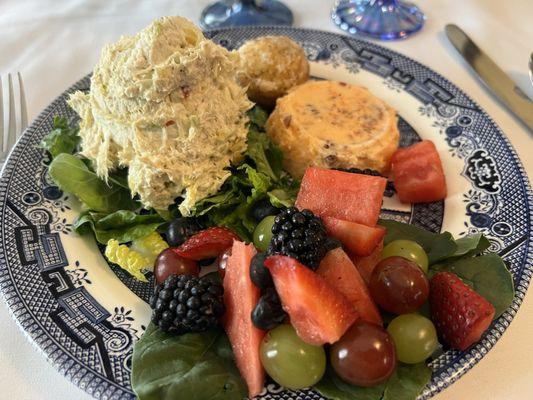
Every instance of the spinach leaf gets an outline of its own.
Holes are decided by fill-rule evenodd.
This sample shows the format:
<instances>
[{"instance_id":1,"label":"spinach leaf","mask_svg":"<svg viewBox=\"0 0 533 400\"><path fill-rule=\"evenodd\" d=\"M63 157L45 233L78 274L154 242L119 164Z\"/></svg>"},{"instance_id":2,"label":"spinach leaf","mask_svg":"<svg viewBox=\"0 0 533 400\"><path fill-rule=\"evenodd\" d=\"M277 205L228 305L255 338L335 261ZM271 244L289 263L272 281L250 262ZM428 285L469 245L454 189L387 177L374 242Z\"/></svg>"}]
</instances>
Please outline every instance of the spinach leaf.
<instances>
[{"instance_id":1,"label":"spinach leaf","mask_svg":"<svg viewBox=\"0 0 533 400\"><path fill-rule=\"evenodd\" d=\"M199 400L227 400L242 399L246 397L247 393L246 387L233 361L231 348L225 334L220 330L201 333L192 333L181 335L173 335L160 331L150 324L141 339L135 344L133 352L131 381L132 387L139 400L172 400L176 399Z\"/></svg>"},{"instance_id":2,"label":"spinach leaf","mask_svg":"<svg viewBox=\"0 0 533 400\"><path fill-rule=\"evenodd\" d=\"M336 375L331 366L328 366L324 377L314 387L320 394L329 399L334 400L380 400L385 389L385 383L375 386L367 388L355 386L347 383L343 381Z\"/></svg>"},{"instance_id":3,"label":"spinach leaf","mask_svg":"<svg viewBox=\"0 0 533 400\"><path fill-rule=\"evenodd\" d=\"M55 116L53 122L53 130L43 138L38 146L48 151L54 159L56 157L62 153L73 154L76 150L79 144L81 138L78 135L79 129L78 125L64 117Z\"/></svg>"},{"instance_id":4,"label":"spinach leaf","mask_svg":"<svg viewBox=\"0 0 533 400\"><path fill-rule=\"evenodd\" d=\"M453 255L454 257L467 256L473 256L481 253L489 247L490 243L488 239L484 237L482 233L478 233L466 236L456 239L457 249Z\"/></svg>"},{"instance_id":5,"label":"spinach leaf","mask_svg":"<svg viewBox=\"0 0 533 400\"><path fill-rule=\"evenodd\" d=\"M62 190L73 194L90 209L99 212L108 213L123 209L128 210L135 209L137 206L136 202L132 199L130 191L121 186L112 183L107 184L88 168L86 164L79 158L73 155L65 153L60 153L52 162L49 167L49 173L53 180Z\"/></svg>"},{"instance_id":6,"label":"spinach leaf","mask_svg":"<svg viewBox=\"0 0 533 400\"><path fill-rule=\"evenodd\" d=\"M110 214L91 212L86 212L80 215L73 224L73 228L77 233L82 234L92 231L99 243L106 244L110 239L114 239L121 243L131 242L132 241L148 235L156 230L166 222L159 214L148 214L140 215L134 212L127 210L120 210Z\"/></svg>"},{"instance_id":7,"label":"spinach leaf","mask_svg":"<svg viewBox=\"0 0 533 400\"><path fill-rule=\"evenodd\" d=\"M431 370L425 363L409 364L398 363L398 365L395 371L387 383L382 400L414 400L420 393L429 381L431 377Z\"/></svg>"},{"instance_id":8,"label":"spinach leaf","mask_svg":"<svg viewBox=\"0 0 533 400\"><path fill-rule=\"evenodd\" d=\"M429 381L431 377L431 371L428 366L424 363L410 365L399 363L397 367L390 379L379 385L373 387L365 388L352 385L341 380L335 373L331 366L328 367L324 376L320 382L313 387L324 396L332 400L415 400L418 395Z\"/></svg>"},{"instance_id":9,"label":"spinach leaf","mask_svg":"<svg viewBox=\"0 0 533 400\"><path fill-rule=\"evenodd\" d=\"M492 303L496 310L495 317L500 316L511 304L514 297L514 285L512 276L501 258L497 254L491 253L472 258L464 258L448 260L430 267L430 276L440 271L448 271L458 275L461 279L478 293Z\"/></svg>"},{"instance_id":10,"label":"spinach leaf","mask_svg":"<svg viewBox=\"0 0 533 400\"><path fill-rule=\"evenodd\" d=\"M400 239L413 240L422 246L428 255L429 266L439 261L453 256L457 250L458 246L452 236L449 232L445 232L438 234L430 232L415 226L390 220L382 220L378 222L388 230L384 240L385 245L395 240Z\"/></svg>"}]
</instances>

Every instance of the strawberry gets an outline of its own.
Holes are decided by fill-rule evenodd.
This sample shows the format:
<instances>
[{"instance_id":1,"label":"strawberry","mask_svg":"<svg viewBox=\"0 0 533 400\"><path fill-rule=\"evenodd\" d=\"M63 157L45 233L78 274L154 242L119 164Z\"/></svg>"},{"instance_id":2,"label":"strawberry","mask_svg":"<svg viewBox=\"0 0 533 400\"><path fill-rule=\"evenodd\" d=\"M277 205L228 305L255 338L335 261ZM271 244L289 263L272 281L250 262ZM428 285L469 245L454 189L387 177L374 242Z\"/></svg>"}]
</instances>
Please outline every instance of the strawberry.
<instances>
[{"instance_id":1,"label":"strawberry","mask_svg":"<svg viewBox=\"0 0 533 400\"><path fill-rule=\"evenodd\" d=\"M283 308L288 314L291 322L300 338L307 343L315 345L331 344L339 340L340 338L359 316L352 303L332 285L319 275L292 258L284 256L271 256L266 259L265 264L272 275L276 290L280 297Z\"/></svg>"},{"instance_id":2,"label":"strawberry","mask_svg":"<svg viewBox=\"0 0 533 400\"><path fill-rule=\"evenodd\" d=\"M184 258L198 261L216 257L232 246L234 240L239 240L239 237L232 231L224 227L212 227L207 229L203 230L192 236L180 246L172 249L175 253Z\"/></svg>"},{"instance_id":3,"label":"strawberry","mask_svg":"<svg viewBox=\"0 0 533 400\"><path fill-rule=\"evenodd\" d=\"M369 256L384 238L386 231L382 226L371 227L353 222L341 220L336 218L326 216L322 218L324 225L329 236L339 240L348 251L353 254L359 256Z\"/></svg>"},{"instance_id":4,"label":"strawberry","mask_svg":"<svg viewBox=\"0 0 533 400\"><path fill-rule=\"evenodd\" d=\"M463 282L455 274L448 272L438 272L430 281L430 303L432 319L442 339L453 348L464 350L477 341L487 329L494 318L495 310L493 305Z\"/></svg>"}]
</instances>

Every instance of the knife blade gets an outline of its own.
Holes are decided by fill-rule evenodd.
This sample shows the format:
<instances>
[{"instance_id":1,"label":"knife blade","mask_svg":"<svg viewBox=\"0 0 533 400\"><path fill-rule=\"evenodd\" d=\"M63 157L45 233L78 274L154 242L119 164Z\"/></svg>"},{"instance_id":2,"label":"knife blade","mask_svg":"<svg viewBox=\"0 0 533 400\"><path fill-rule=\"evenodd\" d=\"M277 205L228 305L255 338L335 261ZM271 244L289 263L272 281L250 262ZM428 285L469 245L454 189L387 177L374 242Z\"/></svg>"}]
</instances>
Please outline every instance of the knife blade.
<instances>
[{"instance_id":1,"label":"knife blade","mask_svg":"<svg viewBox=\"0 0 533 400\"><path fill-rule=\"evenodd\" d=\"M446 35L452 44L476 73L481 80L500 100L515 115L533 132L533 104L508 75L488 56L455 24L448 24L445 28Z\"/></svg>"}]
</instances>

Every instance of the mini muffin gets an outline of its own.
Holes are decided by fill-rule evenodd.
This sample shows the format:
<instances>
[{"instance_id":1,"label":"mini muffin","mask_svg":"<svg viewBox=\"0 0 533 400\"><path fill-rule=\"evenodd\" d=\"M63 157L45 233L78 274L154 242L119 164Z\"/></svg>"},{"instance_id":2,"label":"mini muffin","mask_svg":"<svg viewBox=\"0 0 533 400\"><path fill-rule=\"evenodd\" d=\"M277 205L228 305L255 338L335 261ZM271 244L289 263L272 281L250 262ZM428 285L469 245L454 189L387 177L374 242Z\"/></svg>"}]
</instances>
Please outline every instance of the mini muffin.
<instances>
[{"instance_id":1,"label":"mini muffin","mask_svg":"<svg viewBox=\"0 0 533 400\"><path fill-rule=\"evenodd\" d=\"M248 95L249 99L267 108L273 108L277 98L283 96L293 87L309 80L309 65L304 50L295 42L286 36L266 36L248 41L238 50L241 60L241 72L239 80L244 86L248 85Z\"/></svg>"},{"instance_id":2,"label":"mini muffin","mask_svg":"<svg viewBox=\"0 0 533 400\"><path fill-rule=\"evenodd\" d=\"M292 89L288 94L277 101L276 107L267 122L267 133L273 142L279 146L284 154L284 167L294 178L301 178L308 166L316 166L328 168L348 168L353 167L363 169L369 168L384 173L388 171L392 155L399 146L399 134L395 110L383 101L376 97L365 88L338 82L324 80L322 81L309 81Z\"/></svg>"}]
</instances>

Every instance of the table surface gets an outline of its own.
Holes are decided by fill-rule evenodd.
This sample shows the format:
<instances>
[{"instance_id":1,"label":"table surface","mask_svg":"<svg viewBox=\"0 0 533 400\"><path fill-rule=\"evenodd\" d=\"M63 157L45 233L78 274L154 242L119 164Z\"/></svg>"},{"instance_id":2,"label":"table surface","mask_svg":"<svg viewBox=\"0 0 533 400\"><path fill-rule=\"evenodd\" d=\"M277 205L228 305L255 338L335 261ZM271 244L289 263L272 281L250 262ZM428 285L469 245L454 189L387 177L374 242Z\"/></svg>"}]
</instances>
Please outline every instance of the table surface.
<instances>
[{"instance_id":1,"label":"table surface","mask_svg":"<svg viewBox=\"0 0 533 400\"><path fill-rule=\"evenodd\" d=\"M24 79L30 120L66 88L91 70L103 45L117 40L120 35L134 33L159 16L179 14L197 22L202 9L210 0L154 0L150 1L128 0L2 0L0 6L0 75L20 71ZM452 22L460 25L533 99L533 90L527 74L527 63L533 41L533 2L529 0L464 0L460 2L445 0L416 0L427 15L426 25L420 33L405 41L380 43L427 65L448 78L467 93L489 113L507 135L518 152L529 175L533 175L532 134L493 97L485 90L447 40L443 31L445 24ZM533 353L533 296L530 290L514 321L496 345L477 365L455 384L436 396L435 400L480 399L495 399L518 400L533 398L533 370L530 358ZM0 303L0 398L31 400L87 400L91 398L56 372L13 321L6 306ZM285 0L295 13L295 25L339 32L328 18L332 0Z\"/></svg>"}]
</instances>

